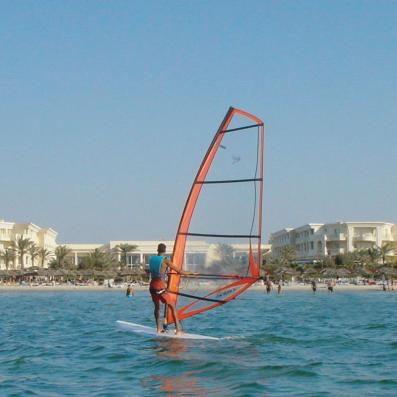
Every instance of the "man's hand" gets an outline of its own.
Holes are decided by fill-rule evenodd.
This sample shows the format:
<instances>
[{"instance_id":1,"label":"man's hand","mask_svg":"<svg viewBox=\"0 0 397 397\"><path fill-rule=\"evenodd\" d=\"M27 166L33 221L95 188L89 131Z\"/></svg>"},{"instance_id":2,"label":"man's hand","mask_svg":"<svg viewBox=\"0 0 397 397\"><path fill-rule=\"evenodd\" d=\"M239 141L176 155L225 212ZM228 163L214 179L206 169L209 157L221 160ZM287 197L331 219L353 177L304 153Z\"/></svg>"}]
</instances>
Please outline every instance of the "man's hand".
<instances>
[{"instance_id":1,"label":"man's hand","mask_svg":"<svg viewBox=\"0 0 397 397\"><path fill-rule=\"evenodd\" d=\"M199 275L199 273L195 272L187 272L183 271L182 273L181 271L181 274L186 275Z\"/></svg>"}]
</instances>

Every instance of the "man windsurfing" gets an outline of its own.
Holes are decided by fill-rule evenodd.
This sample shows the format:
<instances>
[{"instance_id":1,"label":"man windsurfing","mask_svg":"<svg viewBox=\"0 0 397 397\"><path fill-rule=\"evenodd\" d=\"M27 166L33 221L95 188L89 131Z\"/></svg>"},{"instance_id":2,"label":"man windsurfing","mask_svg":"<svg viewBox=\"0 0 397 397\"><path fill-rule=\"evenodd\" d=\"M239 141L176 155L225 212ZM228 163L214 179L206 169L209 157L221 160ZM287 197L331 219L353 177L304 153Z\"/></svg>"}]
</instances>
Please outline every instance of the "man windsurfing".
<instances>
[{"instance_id":1,"label":"man windsurfing","mask_svg":"<svg viewBox=\"0 0 397 397\"><path fill-rule=\"evenodd\" d=\"M165 275L168 268L179 274L186 274L177 269L170 260L167 259L164 255L166 251L166 245L160 242L157 249L158 254L150 258L149 263L149 268L151 279L149 290L154 304L154 315L158 334L165 331L164 330L161 325L160 318L160 303L167 304L171 310L175 319L176 333L178 336L182 331L175 305L171 302L169 293L167 291L167 286L164 280Z\"/></svg>"}]
</instances>

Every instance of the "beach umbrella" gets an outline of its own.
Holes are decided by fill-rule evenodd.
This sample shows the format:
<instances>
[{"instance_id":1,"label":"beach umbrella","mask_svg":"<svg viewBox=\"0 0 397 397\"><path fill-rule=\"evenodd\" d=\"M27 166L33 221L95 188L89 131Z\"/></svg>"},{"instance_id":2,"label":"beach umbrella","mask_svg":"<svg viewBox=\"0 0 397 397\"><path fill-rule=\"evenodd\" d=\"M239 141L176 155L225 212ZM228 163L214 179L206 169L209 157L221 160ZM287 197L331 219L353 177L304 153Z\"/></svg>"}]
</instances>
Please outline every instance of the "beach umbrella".
<instances>
[{"instance_id":1,"label":"beach umbrella","mask_svg":"<svg viewBox=\"0 0 397 397\"><path fill-rule=\"evenodd\" d=\"M85 277L93 277L95 274L94 270L84 270L79 274L81 274Z\"/></svg>"},{"instance_id":2,"label":"beach umbrella","mask_svg":"<svg viewBox=\"0 0 397 397\"><path fill-rule=\"evenodd\" d=\"M336 270L336 275L339 277L349 277L351 276L351 272L348 269L344 268L339 268L337 269Z\"/></svg>"},{"instance_id":3,"label":"beach umbrella","mask_svg":"<svg viewBox=\"0 0 397 397\"><path fill-rule=\"evenodd\" d=\"M359 268L354 271L355 274L366 277L371 277L375 274L373 272L368 269L364 268Z\"/></svg>"},{"instance_id":4,"label":"beach umbrella","mask_svg":"<svg viewBox=\"0 0 397 397\"><path fill-rule=\"evenodd\" d=\"M385 267L378 269L377 274L383 274L389 276L397 276L397 269L390 267Z\"/></svg>"},{"instance_id":5,"label":"beach umbrella","mask_svg":"<svg viewBox=\"0 0 397 397\"><path fill-rule=\"evenodd\" d=\"M118 274L120 277L135 276L138 274L140 274L135 271L136 270L131 270L132 269L128 270L125 270L121 272Z\"/></svg>"},{"instance_id":6,"label":"beach umbrella","mask_svg":"<svg viewBox=\"0 0 397 397\"><path fill-rule=\"evenodd\" d=\"M117 272L111 271L109 270L104 272L105 278L110 279L115 278L117 274Z\"/></svg>"},{"instance_id":7,"label":"beach umbrella","mask_svg":"<svg viewBox=\"0 0 397 397\"><path fill-rule=\"evenodd\" d=\"M305 276L310 275L318 274L319 272L319 271L313 268L308 268L306 269L305 269L303 273Z\"/></svg>"},{"instance_id":8,"label":"beach umbrella","mask_svg":"<svg viewBox=\"0 0 397 397\"><path fill-rule=\"evenodd\" d=\"M48 274L48 269L41 268L37 270L37 275L40 276L47 276Z\"/></svg>"},{"instance_id":9,"label":"beach umbrella","mask_svg":"<svg viewBox=\"0 0 397 397\"><path fill-rule=\"evenodd\" d=\"M291 276L300 276L301 274L300 272L292 268L283 268L281 273L280 271L279 274L283 274Z\"/></svg>"},{"instance_id":10,"label":"beach umbrella","mask_svg":"<svg viewBox=\"0 0 397 397\"><path fill-rule=\"evenodd\" d=\"M335 268L327 268L321 271L321 275L322 275L326 277L334 277L338 274L337 273Z\"/></svg>"},{"instance_id":11,"label":"beach umbrella","mask_svg":"<svg viewBox=\"0 0 397 397\"><path fill-rule=\"evenodd\" d=\"M287 269L288 271L288 268L284 267L280 267L282 268L278 268L272 272L276 273L274 274L280 275L286 272ZM269 271L269 269L266 270Z\"/></svg>"}]
</instances>

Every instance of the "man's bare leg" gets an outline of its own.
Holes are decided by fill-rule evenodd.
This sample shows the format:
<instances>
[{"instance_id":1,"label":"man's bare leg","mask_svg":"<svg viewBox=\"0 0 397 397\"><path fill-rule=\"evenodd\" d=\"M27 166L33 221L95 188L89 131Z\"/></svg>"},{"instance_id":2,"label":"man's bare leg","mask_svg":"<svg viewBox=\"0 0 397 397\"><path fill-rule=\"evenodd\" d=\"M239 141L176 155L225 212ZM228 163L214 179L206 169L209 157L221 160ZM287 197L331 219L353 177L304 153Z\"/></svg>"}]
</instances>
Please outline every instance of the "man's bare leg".
<instances>
[{"instance_id":1,"label":"man's bare leg","mask_svg":"<svg viewBox=\"0 0 397 397\"><path fill-rule=\"evenodd\" d=\"M169 305L172 311L175 321L176 333L177 335L182 333L182 328L180 324L180 323L175 306L170 304Z\"/></svg>"},{"instance_id":2,"label":"man's bare leg","mask_svg":"<svg viewBox=\"0 0 397 397\"><path fill-rule=\"evenodd\" d=\"M162 328L160 322L160 303L157 302L153 304L155 305L154 311L154 315L156 323L157 331L159 333L163 332L162 331Z\"/></svg>"}]
</instances>

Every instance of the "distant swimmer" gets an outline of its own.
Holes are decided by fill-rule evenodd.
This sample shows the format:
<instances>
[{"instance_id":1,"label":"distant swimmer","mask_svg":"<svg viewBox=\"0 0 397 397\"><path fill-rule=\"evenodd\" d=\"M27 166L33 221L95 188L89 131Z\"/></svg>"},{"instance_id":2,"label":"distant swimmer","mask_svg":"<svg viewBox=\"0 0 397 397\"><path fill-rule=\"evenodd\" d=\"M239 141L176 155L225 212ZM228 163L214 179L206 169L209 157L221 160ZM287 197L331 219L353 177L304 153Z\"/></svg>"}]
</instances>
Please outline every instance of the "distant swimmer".
<instances>
[{"instance_id":1,"label":"distant swimmer","mask_svg":"<svg viewBox=\"0 0 397 397\"><path fill-rule=\"evenodd\" d=\"M281 292L282 286L282 279L280 279L278 283L277 290L278 294L282 293Z\"/></svg>"},{"instance_id":2,"label":"distant swimmer","mask_svg":"<svg viewBox=\"0 0 397 397\"><path fill-rule=\"evenodd\" d=\"M134 292L132 288L131 284L128 284L128 286L126 291L126 295L129 299L130 298L134 295Z\"/></svg>"},{"instance_id":3,"label":"distant swimmer","mask_svg":"<svg viewBox=\"0 0 397 397\"><path fill-rule=\"evenodd\" d=\"M266 291L268 295L271 291L272 287L272 283L270 280L266 282Z\"/></svg>"},{"instance_id":4,"label":"distant swimmer","mask_svg":"<svg viewBox=\"0 0 397 397\"><path fill-rule=\"evenodd\" d=\"M311 281L312 291L315 292L316 292L317 288L317 284L315 280L313 280Z\"/></svg>"},{"instance_id":5,"label":"distant swimmer","mask_svg":"<svg viewBox=\"0 0 397 397\"><path fill-rule=\"evenodd\" d=\"M333 291L334 293L334 284L332 280L330 280L327 282L328 292L332 293Z\"/></svg>"},{"instance_id":6,"label":"distant swimmer","mask_svg":"<svg viewBox=\"0 0 397 397\"><path fill-rule=\"evenodd\" d=\"M176 334L180 334L182 331L175 305L171 302L169 293L167 291L167 287L164 279L166 271L168 267L179 274L186 274L177 269L170 260L166 259L164 255L166 251L166 247L165 244L159 243L157 250L158 254L156 256L152 256L149 261L149 268L151 279L149 290L154 304L154 315L158 334L159 333L164 332L160 322L160 303L167 304L172 311L174 318L175 318Z\"/></svg>"}]
</instances>

